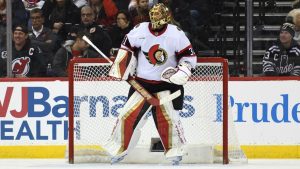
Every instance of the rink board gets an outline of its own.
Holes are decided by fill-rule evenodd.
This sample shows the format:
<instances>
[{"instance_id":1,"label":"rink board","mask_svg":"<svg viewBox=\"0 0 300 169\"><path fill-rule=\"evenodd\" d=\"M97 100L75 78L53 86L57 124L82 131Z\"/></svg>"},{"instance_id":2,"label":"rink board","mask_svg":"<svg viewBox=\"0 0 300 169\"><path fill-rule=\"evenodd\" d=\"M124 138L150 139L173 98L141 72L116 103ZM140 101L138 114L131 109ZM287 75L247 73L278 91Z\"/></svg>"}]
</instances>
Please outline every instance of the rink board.
<instances>
[{"instance_id":1,"label":"rink board","mask_svg":"<svg viewBox=\"0 0 300 169\"><path fill-rule=\"evenodd\" d=\"M67 139L67 118L65 112L56 111L58 107L64 107L68 99L68 89L67 82L63 80L59 81L52 79L28 81L29 80L15 80L0 81L0 100L1 104L0 119L0 158L64 158L65 154ZM299 129L300 109L300 100L299 96L300 84L298 79L281 81L269 79L265 80L229 81L229 90L232 113L233 113L240 143L248 158L300 158L300 137L298 133ZM31 92L37 92L36 98L46 99L46 108L40 116L34 113L25 112L25 104L35 104L27 94ZM4 100L8 96L11 91L11 96L9 100ZM14 116L10 115L12 110L16 110ZM6 113L4 105L8 105ZM29 133L28 130L32 131L32 137ZM21 137L27 134L27 137Z\"/></svg>"}]
</instances>

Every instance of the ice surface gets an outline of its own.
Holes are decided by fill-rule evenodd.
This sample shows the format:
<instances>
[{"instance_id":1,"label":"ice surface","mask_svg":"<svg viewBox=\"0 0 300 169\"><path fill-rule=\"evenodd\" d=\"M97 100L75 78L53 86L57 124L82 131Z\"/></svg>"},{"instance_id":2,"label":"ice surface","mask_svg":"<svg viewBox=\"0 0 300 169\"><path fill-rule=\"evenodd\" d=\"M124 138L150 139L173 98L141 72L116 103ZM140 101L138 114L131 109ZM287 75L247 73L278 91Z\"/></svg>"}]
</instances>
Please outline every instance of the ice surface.
<instances>
[{"instance_id":1,"label":"ice surface","mask_svg":"<svg viewBox=\"0 0 300 169\"><path fill-rule=\"evenodd\" d=\"M66 160L62 159L0 159L0 169L43 169L92 169L141 169L175 169L173 168L180 169L239 169L300 169L300 159L292 159L284 160L280 159L264 160L249 160L247 164L231 164L227 165L217 164L184 164L177 166L173 166L169 164L113 164L115 165L100 163L96 163L74 164L68 164Z\"/></svg>"}]
</instances>

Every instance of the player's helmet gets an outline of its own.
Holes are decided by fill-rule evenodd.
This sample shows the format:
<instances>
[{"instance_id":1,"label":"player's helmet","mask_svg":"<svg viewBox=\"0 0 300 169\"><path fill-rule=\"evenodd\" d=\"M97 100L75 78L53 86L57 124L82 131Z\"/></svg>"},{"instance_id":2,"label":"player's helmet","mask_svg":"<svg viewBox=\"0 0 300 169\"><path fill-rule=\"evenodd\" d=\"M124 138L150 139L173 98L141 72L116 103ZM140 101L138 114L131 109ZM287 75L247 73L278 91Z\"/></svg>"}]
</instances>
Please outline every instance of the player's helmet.
<instances>
[{"instance_id":1,"label":"player's helmet","mask_svg":"<svg viewBox=\"0 0 300 169\"><path fill-rule=\"evenodd\" d=\"M164 25L170 22L171 18L170 16L169 9L162 3L158 3L151 8L149 12L150 19L152 26L153 29L158 29L162 27Z\"/></svg>"}]
</instances>

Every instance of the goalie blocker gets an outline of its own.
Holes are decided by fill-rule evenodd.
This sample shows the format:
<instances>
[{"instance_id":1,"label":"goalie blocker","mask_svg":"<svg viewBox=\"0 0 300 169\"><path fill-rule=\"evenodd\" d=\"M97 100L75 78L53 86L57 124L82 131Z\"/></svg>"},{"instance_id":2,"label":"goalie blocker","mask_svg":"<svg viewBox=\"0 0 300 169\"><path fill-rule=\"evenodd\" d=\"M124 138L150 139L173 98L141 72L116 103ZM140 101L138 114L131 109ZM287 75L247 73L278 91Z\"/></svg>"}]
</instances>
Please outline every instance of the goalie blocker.
<instances>
[{"instance_id":1,"label":"goalie blocker","mask_svg":"<svg viewBox=\"0 0 300 169\"><path fill-rule=\"evenodd\" d=\"M120 80L126 80L130 77L128 76L133 76L137 63L137 61L134 55L133 56L133 52L120 48L117 54L117 56L109 72L109 76L114 77Z\"/></svg>"}]
</instances>

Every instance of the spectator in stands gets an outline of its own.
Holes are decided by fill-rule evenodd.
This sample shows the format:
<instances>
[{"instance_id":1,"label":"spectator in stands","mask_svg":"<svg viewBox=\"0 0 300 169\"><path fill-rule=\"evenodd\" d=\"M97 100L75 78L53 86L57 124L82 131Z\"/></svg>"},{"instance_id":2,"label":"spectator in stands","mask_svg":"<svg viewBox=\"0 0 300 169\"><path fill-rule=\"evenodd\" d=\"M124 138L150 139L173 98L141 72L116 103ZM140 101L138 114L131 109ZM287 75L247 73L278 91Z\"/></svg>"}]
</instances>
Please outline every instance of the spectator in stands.
<instances>
[{"instance_id":1,"label":"spectator in stands","mask_svg":"<svg viewBox=\"0 0 300 169\"><path fill-rule=\"evenodd\" d=\"M0 53L0 77L5 77L6 75L6 4L5 0L0 0Z\"/></svg>"},{"instance_id":2,"label":"spectator in stands","mask_svg":"<svg viewBox=\"0 0 300 169\"><path fill-rule=\"evenodd\" d=\"M293 9L300 8L300 0L294 0L293 4L292 5Z\"/></svg>"},{"instance_id":3,"label":"spectator in stands","mask_svg":"<svg viewBox=\"0 0 300 169\"><path fill-rule=\"evenodd\" d=\"M43 12L44 19L45 21L44 25L50 28L54 27L53 26L53 25L50 24L50 20L49 17L51 14L53 10L56 5L56 0L45 0L45 2L41 9Z\"/></svg>"},{"instance_id":4,"label":"spectator in stands","mask_svg":"<svg viewBox=\"0 0 300 169\"><path fill-rule=\"evenodd\" d=\"M114 0L115 3L118 9L119 10L128 11L128 7L130 3L131 0Z\"/></svg>"},{"instance_id":5,"label":"spectator in stands","mask_svg":"<svg viewBox=\"0 0 300 169\"><path fill-rule=\"evenodd\" d=\"M6 0L0 0L0 12L6 11Z\"/></svg>"},{"instance_id":6,"label":"spectator in stands","mask_svg":"<svg viewBox=\"0 0 300 169\"><path fill-rule=\"evenodd\" d=\"M137 2L138 4L137 0L130 0L129 4L128 5L128 10L130 11L136 8L137 6ZM157 1L159 0L148 0L148 8L150 9L154 4L155 3L159 2Z\"/></svg>"},{"instance_id":7,"label":"spectator in stands","mask_svg":"<svg viewBox=\"0 0 300 169\"><path fill-rule=\"evenodd\" d=\"M23 0L15 0L13 1L12 2L12 26L15 27L17 25L24 25L26 26L28 22L29 18L29 14L27 10L26 10L24 5L22 1Z\"/></svg>"},{"instance_id":8,"label":"spectator in stands","mask_svg":"<svg viewBox=\"0 0 300 169\"><path fill-rule=\"evenodd\" d=\"M66 40L67 34L72 26L72 25L79 24L80 22L80 9L70 0L55 0L54 3L54 7L49 17L50 21L49 21L53 32L57 34L61 42L64 42L62 41Z\"/></svg>"},{"instance_id":9,"label":"spectator in stands","mask_svg":"<svg viewBox=\"0 0 300 169\"><path fill-rule=\"evenodd\" d=\"M280 31L279 40L272 46L267 50L263 58L263 74L266 76L300 76L300 47L297 43L293 38L293 37L295 33L294 29L294 25L289 23L284 23L281 27Z\"/></svg>"},{"instance_id":10,"label":"spectator in stands","mask_svg":"<svg viewBox=\"0 0 300 169\"><path fill-rule=\"evenodd\" d=\"M95 14L93 10L90 6L83 6L81 10L81 24L77 26L74 26L69 34L69 39L72 39L73 36L73 39L76 35L78 31L79 32L85 31L90 33L91 35L91 40L102 52L108 56L111 48L112 48L112 42L110 37L107 32L96 23L94 22L95 20ZM91 49L93 49L92 46Z\"/></svg>"},{"instance_id":11,"label":"spectator in stands","mask_svg":"<svg viewBox=\"0 0 300 169\"><path fill-rule=\"evenodd\" d=\"M129 10L133 23L134 26L142 22L150 22L149 13L149 7L148 0L137 0L137 6L135 8L131 8L130 12Z\"/></svg>"},{"instance_id":12,"label":"spectator in stands","mask_svg":"<svg viewBox=\"0 0 300 169\"><path fill-rule=\"evenodd\" d=\"M68 75L68 65L70 60L77 57L82 58L95 58L100 57L100 55L94 51L89 49L89 44L85 42L82 38L84 35L88 37L90 37L89 33L83 32L78 32L76 37L74 41L68 41L68 44L66 44L59 49L55 55L53 63L53 71L56 76L61 77L67 77Z\"/></svg>"},{"instance_id":13,"label":"spectator in stands","mask_svg":"<svg viewBox=\"0 0 300 169\"><path fill-rule=\"evenodd\" d=\"M295 34L294 39L298 42L296 43L300 44L300 9L294 9L290 11L287 16L286 21L286 22L291 23L295 25Z\"/></svg>"},{"instance_id":14,"label":"spectator in stands","mask_svg":"<svg viewBox=\"0 0 300 169\"><path fill-rule=\"evenodd\" d=\"M6 60L6 57L4 60L1 56L0 61L0 78L5 77L7 76L6 71L6 62L5 64Z\"/></svg>"},{"instance_id":15,"label":"spectator in stands","mask_svg":"<svg viewBox=\"0 0 300 169\"><path fill-rule=\"evenodd\" d=\"M26 26L22 25L18 25L14 28L13 33L12 58L12 74L16 77L40 77L45 76L46 71L45 58L43 57L41 49L37 46L31 43L30 39L28 37L28 30ZM6 51L1 51L1 55L3 56L5 55L4 63L6 63ZM6 70L6 64L2 65ZM6 72L3 73L6 74Z\"/></svg>"},{"instance_id":16,"label":"spectator in stands","mask_svg":"<svg viewBox=\"0 0 300 169\"><path fill-rule=\"evenodd\" d=\"M96 15L95 16L95 22L99 25L101 25L105 27L111 27L115 20L116 14L118 13L118 9L116 3L112 0L89 0L89 5L93 10Z\"/></svg>"},{"instance_id":17,"label":"spectator in stands","mask_svg":"<svg viewBox=\"0 0 300 169\"><path fill-rule=\"evenodd\" d=\"M56 52L57 48L58 50L57 42L57 38L56 34L53 33L51 29L44 26L44 18L42 12L42 10L38 8L34 8L36 9L32 9L30 13L30 18L32 23L32 27L29 32L29 37L31 41L33 44L37 44L42 50L45 58L46 58L46 63L48 64L53 62L53 57Z\"/></svg>"},{"instance_id":18,"label":"spectator in stands","mask_svg":"<svg viewBox=\"0 0 300 169\"><path fill-rule=\"evenodd\" d=\"M117 15L117 21L116 25L114 25L109 33L111 37L112 41L112 47L115 48L119 48L121 43L125 36L133 27L130 20L130 16L129 16L128 12L124 11L119 11Z\"/></svg>"},{"instance_id":19,"label":"spectator in stands","mask_svg":"<svg viewBox=\"0 0 300 169\"><path fill-rule=\"evenodd\" d=\"M43 6L45 2L44 0L22 0L27 11L28 9L29 11L33 9L37 8L41 9Z\"/></svg>"},{"instance_id":20,"label":"spectator in stands","mask_svg":"<svg viewBox=\"0 0 300 169\"><path fill-rule=\"evenodd\" d=\"M6 4L5 0L0 0L0 50L4 49L5 47L6 49Z\"/></svg>"},{"instance_id":21,"label":"spectator in stands","mask_svg":"<svg viewBox=\"0 0 300 169\"><path fill-rule=\"evenodd\" d=\"M88 5L88 4L87 0L72 0L75 5L79 8L81 8L86 5Z\"/></svg>"}]
</instances>

